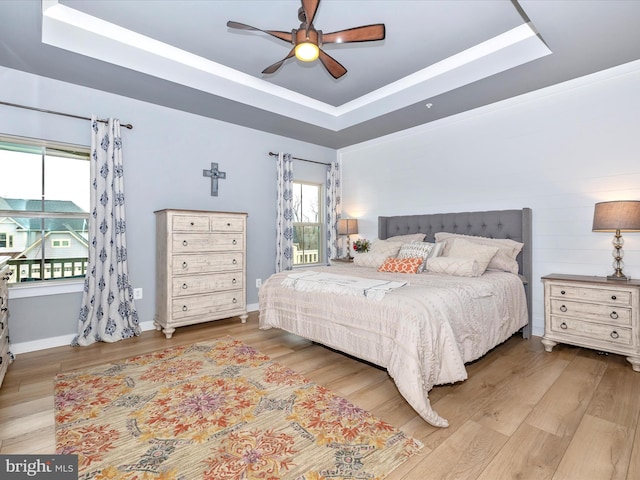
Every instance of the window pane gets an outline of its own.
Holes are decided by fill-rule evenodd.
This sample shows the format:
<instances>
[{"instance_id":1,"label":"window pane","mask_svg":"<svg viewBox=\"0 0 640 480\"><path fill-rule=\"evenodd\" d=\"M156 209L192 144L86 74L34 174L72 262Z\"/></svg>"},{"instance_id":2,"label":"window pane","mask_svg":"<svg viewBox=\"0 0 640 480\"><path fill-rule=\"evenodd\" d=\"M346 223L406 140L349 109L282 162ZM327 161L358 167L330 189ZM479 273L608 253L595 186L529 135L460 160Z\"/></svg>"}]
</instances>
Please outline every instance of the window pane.
<instances>
[{"instance_id":1,"label":"window pane","mask_svg":"<svg viewBox=\"0 0 640 480\"><path fill-rule=\"evenodd\" d=\"M298 225L294 227L294 265L299 265L315 263L319 263L320 259L320 240L321 228L318 226L306 226Z\"/></svg>"},{"instance_id":2,"label":"window pane","mask_svg":"<svg viewBox=\"0 0 640 480\"><path fill-rule=\"evenodd\" d=\"M302 222L313 223L317 223L319 220L319 185L311 185L301 184L302 200L301 206L302 210Z\"/></svg>"},{"instance_id":3,"label":"window pane","mask_svg":"<svg viewBox=\"0 0 640 480\"><path fill-rule=\"evenodd\" d=\"M0 150L0 209L15 210L31 210L42 211L41 201L42 195L42 154L37 154Z\"/></svg>"},{"instance_id":4,"label":"window pane","mask_svg":"<svg viewBox=\"0 0 640 480\"><path fill-rule=\"evenodd\" d=\"M90 196L90 161L46 155L45 160L45 210L59 212L77 212L81 211L88 212L90 208L89 202Z\"/></svg>"}]
</instances>

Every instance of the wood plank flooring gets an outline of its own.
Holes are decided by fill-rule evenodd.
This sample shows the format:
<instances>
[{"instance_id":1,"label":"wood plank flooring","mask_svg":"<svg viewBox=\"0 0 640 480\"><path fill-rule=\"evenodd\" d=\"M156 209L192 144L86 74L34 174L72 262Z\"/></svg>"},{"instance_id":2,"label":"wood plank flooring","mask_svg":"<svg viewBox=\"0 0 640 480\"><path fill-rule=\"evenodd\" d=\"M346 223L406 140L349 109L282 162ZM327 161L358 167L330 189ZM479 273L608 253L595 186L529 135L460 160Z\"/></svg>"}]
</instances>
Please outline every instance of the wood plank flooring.
<instances>
[{"instance_id":1,"label":"wood plank flooring","mask_svg":"<svg viewBox=\"0 0 640 480\"><path fill-rule=\"evenodd\" d=\"M180 328L169 341L160 332L146 331L139 337L112 344L101 343L86 347L61 347L19 355L10 367L0 390L0 453L41 454L54 452L53 378L56 373L112 361L172 346L231 336L248 344L396 426L423 442L423 450L389 475L390 480L429 480L433 479L494 480L512 479L561 480L640 479L640 373L634 372L622 356L601 354L591 350L560 345L547 354L537 337L527 340L515 336L468 366L469 380L457 384L435 387L430 394L431 403L437 412L449 420L450 427L442 429L430 426L419 417L402 397L385 371L279 330L258 330L257 313L252 313L245 325L236 318Z\"/></svg>"}]
</instances>

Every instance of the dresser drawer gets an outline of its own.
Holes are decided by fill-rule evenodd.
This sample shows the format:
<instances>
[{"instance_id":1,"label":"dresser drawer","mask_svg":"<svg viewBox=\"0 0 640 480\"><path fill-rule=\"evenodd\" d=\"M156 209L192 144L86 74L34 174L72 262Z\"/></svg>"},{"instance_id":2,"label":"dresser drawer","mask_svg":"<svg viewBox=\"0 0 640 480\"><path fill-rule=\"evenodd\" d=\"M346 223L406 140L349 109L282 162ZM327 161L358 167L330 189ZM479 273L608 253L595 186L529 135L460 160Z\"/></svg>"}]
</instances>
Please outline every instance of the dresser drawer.
<instances>
[{"instance_id":1,"label":"dresser drawer","mask_svg":"<svg viewBox=\"0 0 640 480\"><path fill-rule=\"evenodd\" d=\"M619 326L588 322L572 318L552 316L550 323L551 331L558 334L567 336L567 340L576 337L581 337L612 345L630 347L633 345L633 340L632 329Z\"/></svg>"},{"instance_id":2,"label":"dresser drawer","mask_svg":"<svg viewBox=\"0 0 640 480\"><path fill-rule=\"evenodd\" d=\"M9 347L8 336L4 335L0 337L0 385L2 382L8 367L11 362L11 356L9 352Z\"/></svg>"},{"instance_id":3,"label":"dresser drawer","mask_svg":"<svg viewBox=\"0 0 640 480\"><path fill-rule=\"evenodd\" d=\"M245 222L244 218L238 217L227 217L217 216L211 218L211 232L243 232Z\"/></svg>"},{"instance_id":4,"label":"dresser drawer","mask_svg":"<svg viewBox=\"0 0 640 480\"><path fill-rule=\"evenodd\" d=\"M573 317L577 317L588 320L594 320L606 323L612 323L622 325L631 325L632 321L632 312L631 308L583 302L565 300L552 298L550 302L550 313L553 315L564 315Z\"/></svg>"},{"instance_id":5,"label":"dresser drawer","mask_svg":"<svg viewBox=\"0 0 640 480\"><path fill-rule=\"evenodd\" d=\"M243 288L243 271L237 271L237 272L208 275L204 275L182 276L174 278L172 282L173 287L172 292L174 297L178 297L204 293L221 290L226 290L239 289Z\"/></svg>"},{"instance_id":6,"label":"dresser drawer","mask_svg":"<svg viewBox=\"0 0 640 480\"><path fill-rule=\"evenodd\" d=\"M242 290L233 291L196 296L189 296L173 300L172 305L172 317L177 321L188 317L213 315L218 317L228 315L229 311L245 309L245 302Z\"/></svg>"},{"instance_id":7,"label":"dresser drawer","mask_svg":"<svg viewBox=\"0 0 640 480\"><path fill-rule=\"evenodd\" d=\"M204 255L177 255L172 258L172 266L173 274L178 275L183 275L203 273L211 273L244 270L244 253L236 252L238 253L215 253Z\"/></svg>"},{"instance_id":8,"label":"dresser drawer","mask_svg":"<svg viewBox=\"0 0 640 480\"><path fill-rule=\"evenodd\" d=\"M622 290L601 288L592 288L569 285L555 284L550 284L550 293L551 297L556 297L610 304L611 305L621 305L630 306L632 302L632 295L630 291L626 290Z\"/></svg>"},{"instance_id":9,"label":"dresser drawer","mask_svg":"<svg viewBox=\"0 0 640 480\"><path fill-rule=\"evenodd\" d=\"M244 238L242 234L227 233L205 234L192 234L183 233L172 235L172 247L174 253L202 252L209 251L244 251Z\"/></svg>"},{"instance_id":10,"label":"dresser drawer","mask_svg":"<svg viewBox=\"0 0 640 480\"><path fill-rule=\"evenodd\" d=\"M172 215L172 231L199 232L210 232L210 220L209 216L201 215Z\"/></svg>"}]
</instances>

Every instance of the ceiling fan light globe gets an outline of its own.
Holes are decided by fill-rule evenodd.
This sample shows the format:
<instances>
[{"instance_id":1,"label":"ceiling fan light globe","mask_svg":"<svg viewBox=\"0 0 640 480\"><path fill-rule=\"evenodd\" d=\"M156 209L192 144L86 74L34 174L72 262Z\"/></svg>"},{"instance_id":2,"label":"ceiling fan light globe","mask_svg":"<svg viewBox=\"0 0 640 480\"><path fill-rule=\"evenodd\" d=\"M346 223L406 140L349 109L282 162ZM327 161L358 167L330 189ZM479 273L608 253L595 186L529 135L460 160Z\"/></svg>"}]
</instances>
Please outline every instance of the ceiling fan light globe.
<instances>
[{"instance_id":1,"label":"ceiling fan light globe","mask_svg":"<svg viewBox=\"0 0 640 480\"><path fill-rule=\"evenodd\" d=\"M296 45L295 50L295 54L296 58L302 61L306 62L310 62L314 61L318 58L319 54L319 50L318 46L312 43L308 42L303 42Z\"/></svg>"}]
</instances>

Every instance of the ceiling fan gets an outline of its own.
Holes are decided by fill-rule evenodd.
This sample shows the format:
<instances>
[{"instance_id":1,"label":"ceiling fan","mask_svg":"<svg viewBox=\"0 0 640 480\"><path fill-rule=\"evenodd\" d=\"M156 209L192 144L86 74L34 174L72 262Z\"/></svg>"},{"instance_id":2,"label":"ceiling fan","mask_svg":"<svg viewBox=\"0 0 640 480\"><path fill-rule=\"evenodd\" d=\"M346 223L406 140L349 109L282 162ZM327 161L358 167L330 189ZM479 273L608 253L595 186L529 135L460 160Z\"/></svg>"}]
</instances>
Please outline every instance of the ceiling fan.
<instances>
[{"instance_id":1,"label":"ceiling fan","mask_svg":"<svg viewBox=\"0 0 640 480\"><path fill-rule=\"evenodd\" d=\"M381 40L385 38L385 24L375 24L356 27L325 34L314 27L313 22L320 0L301 0L302 5L298 11L298 17L301 23L298 29L293 29L289 32L273 30L264 30L234 21L228 21L227 26L234 29L258 31L265 33L292 44L293 48L286 57L263 70L262 74L271 74L276 72L284 63L288 59L294 56L302 61L310 62L318 59L332 76L337 79L347 72L346 68L320 48L323 44L334 43L342 43L363 42Z\"/></svg>"}]
</instances>

